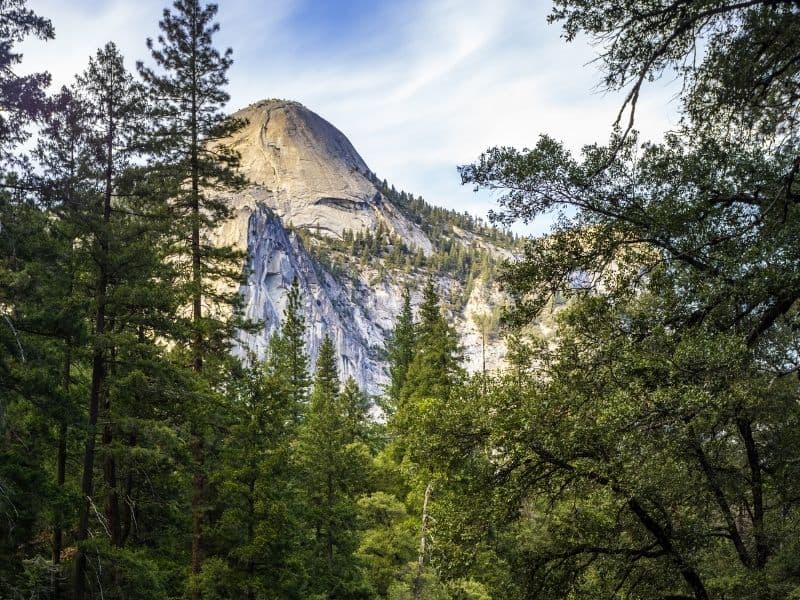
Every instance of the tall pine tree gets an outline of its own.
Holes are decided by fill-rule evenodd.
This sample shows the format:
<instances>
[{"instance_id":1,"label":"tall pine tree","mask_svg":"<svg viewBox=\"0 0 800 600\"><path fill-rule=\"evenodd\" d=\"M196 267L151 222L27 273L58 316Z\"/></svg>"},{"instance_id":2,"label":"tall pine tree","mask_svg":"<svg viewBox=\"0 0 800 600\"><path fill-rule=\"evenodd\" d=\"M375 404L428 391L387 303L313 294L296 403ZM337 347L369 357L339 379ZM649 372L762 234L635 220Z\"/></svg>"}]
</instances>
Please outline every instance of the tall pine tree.
<instances>
[{"instance_id":1,"label":"tall pine tree","mask_svg":"<svg viewBox=\"0 0 800 600\"><path fill-rule=\"evenodd\" d=\"M224 139L242 124L226 118L222 111L229 98L224 88L227 83L227 71L232 63L232 49L221 53L213 46L213 37L220 29L214 19L218 9L216 4L205 4L197 0L175 0L173 10L165 9L159 25L161 33L156 40L147 40L157 70L139 63L139 71L157 105L155 116L157 125L149 147L156 160L154 167L164 173L163 180L172 182L165 190L174 212L177 242L185 240L185 245L176 247L176 258L185 268L183 284L187 302L191 307L188 341L191 369L207 381L211 391L218 386L214 375L218 370L205 368L207 361L219 359L227 353L234 327L231 310L236 305L238 289L231 285L223 291L225 284L234 284L240 279L243 257L231 248L212 244L210 234L232 214L222 193L242 184L242 178L236 174L239 155L224 144ZM192 432L191 444L194 467L192 498L192 518L193 522L191 572L195 577L200 574L205 552L204 530L208 514L205 431L210 401L206 398L195 398L193 414L189 416ZM200 598L196 588L191 597Z\"/></svg>"},{"instance_id":2,"label":"tall pine tree","mask_svg":"<svg viewBox=\"0 0 800 600\"><path fill-rule=\"evenodd\" d=\"M305 344L306 325L303 313L303 306L299 283L295 276L287 293L287 301L280 330L270 340L270 347L266 364L267 372L284 386L287 406L293 422L298 423L306 408L310 384L309 360Z\"/></svg>"},{"instance_id":3,"label":"tall pine tree","mask_svg":"<svg viewBox=\"0 0 800 600\"><path fill-rule=\"evenodd\" d=\"M90 173L85 197L86 209L80 216L91 266L89 274L93 283L91 357L91 377L81 491L84 499L76 537L78 546L75 562L74 597L79 600L85 597L86 555L83 544L88 538L91 507L94 492L94 471L98 417L110 413L108 376L115 349L114 333L119 330L118 317L124 313L126 300L117 293L138 276L146 280L150 274L137 272L128 261L140 249L129 243L134 239L124 215L115 211L114 200L120 178L134 156L135 138L141 133L140 120L145 111L142 89L125 69L122 56L113 43L109 43L90 60L89 67L76 83L77 92L84 100L83 106L87 113L89 155L95 157L94 161L81 165ZM104 473L110 496L105 506L113 545L118 545L121 530L113 458L108 452ZM104 429L104 443L110 444L110 429Z\"/></svg>"},{"instance_id":4,"label":"tall pine tree","mask_svg":"<svg viewBox=\"0 0 800 600\"><path fill-rule=\"evenodd\" d=\"M391 339L388 350L390 381L388 392L389 399L395 407L400 400L402 391L410 365L413 359L416 335L410 293L407 287L403 293L403 305L395 326Z\"/></svg>"},{"instance_id":5,"label":"tall pine tree","mask_svg":"<svg viewBox=\"0 0 800 600\"><path fill-rule=\"evenodd\" d=\"M75 399L82 392L73 385L73 366L81 359L80 351L86 340L89 304L79 285L81 270L81 246L77 242L81 234L85 204L87 165L91 162L88 118L90 112L82 101L69 88L63 88L52 100L47 119L40 133L33 155L46 175L37 182L40 190L41 205L50 216L49 225L43 232L47 244L53 248L53 255L41 255L42 263L48 265L48 284L37 286L42 304L42 314L48 315L47 323L40 323L40 330L47 331L59 342L60 366L51 365L51 371L60 381L57 406L54 416L58 428L55 477L57 490L53 499L52 559L54 571L52 591L55 598L61 595L60 567L63 544L63 528L73 508L67 505L66 485L67 451L71 429L76 429L83 416L82 406Z\"/></svg>"},{"instance_id":6,"label":"tall pine tree","mask_svg":"<svg viewBox=\"0 0 800 600\"><path fill-rule=\"evenodd\" d=\"M355 553L358 543L355 521L358 497L368 491L369 452L364 444L355 441L348 425L348 421L340 390L334 346L330 337L326 335L319 353L307 417L300 432L297 451L301 474L301 486L304 492L305 521L310 537L305 559L310 579L306 597L350 598L358 595L363 583Z\"/></svg>"},{"instance_id":7,"label":"tall pine tree","mask_svg":"<svg viewBox=\"0 0 800 600\"><path fill-rule=\"evenodd\" d=\"M456 332L446 320L442 312L439 296L431 279L423 290L423 300L419 312L419 321L416 327L416 340L413 351L414 355L408 367L401 394L402 400L418 400L424 397L430 397L444 399L448 397L451 389L464 375L460 363L461 353Z\"/></svg>"}]
</instances>

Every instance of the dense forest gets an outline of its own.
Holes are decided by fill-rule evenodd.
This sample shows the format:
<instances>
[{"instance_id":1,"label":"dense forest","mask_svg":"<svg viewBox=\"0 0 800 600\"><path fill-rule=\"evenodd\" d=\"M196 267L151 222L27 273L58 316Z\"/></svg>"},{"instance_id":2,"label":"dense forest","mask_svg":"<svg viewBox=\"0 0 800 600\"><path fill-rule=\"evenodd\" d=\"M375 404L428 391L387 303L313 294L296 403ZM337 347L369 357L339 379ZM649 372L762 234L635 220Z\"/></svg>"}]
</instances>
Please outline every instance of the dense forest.
<instances>
[{"instance_id":1,"label":"dense forest","mask_svg":"<svg viewBox=\"0 0 800 600\"><path fill-rule=\"evenodd\" d=\"M504 370L468 375L461 366L458 339L431 278L415 311L408 290L387 349L391 378L382 397L371 398L338 374L334 344L327 338L313 364L304 343L307 324L297 283L264 360L239 361L230 353L238 332L260 326L241 317L236 289L246 257L231 248L209 244L210 234L231 216L223 193L243 187L236 154L223 141L242 124L223 113L231 51L215 48L217 6L196 0L177 0L162 15L157 36L145 41L150 57L129 67L113 42L98 50L71 85L49 94L47 73L28 74L16 46L26 38L50 40L57 32L21 0L0 0L0 596L11 599L498 599L780 600L800 597L800 3L796 0L554 0L550 18L569 42L582 35L597 44L606 89L624 94L608 143L590 145L576 157L554 138L542 136L531 149L493 148L459 171L465 184L502 193L491 225L438 208L382 182L382 192L430 234L436 249L428 257L382 231L352 231L329 245L367 264L377 257L406 272L429 260L436 270L467 276L482 268L497 271L510 300L503 322L508 351ZM658 142L641 140L635 130L637 102L650 83L666 75L679 77L681 121ZM502 266L480 249L453 242L453 227L481 233L519 256ZM499 226L556 216L547 236L518 240ZM557 325L547 339L536 326L546 314Z\"/></svg>"}]
</instances>

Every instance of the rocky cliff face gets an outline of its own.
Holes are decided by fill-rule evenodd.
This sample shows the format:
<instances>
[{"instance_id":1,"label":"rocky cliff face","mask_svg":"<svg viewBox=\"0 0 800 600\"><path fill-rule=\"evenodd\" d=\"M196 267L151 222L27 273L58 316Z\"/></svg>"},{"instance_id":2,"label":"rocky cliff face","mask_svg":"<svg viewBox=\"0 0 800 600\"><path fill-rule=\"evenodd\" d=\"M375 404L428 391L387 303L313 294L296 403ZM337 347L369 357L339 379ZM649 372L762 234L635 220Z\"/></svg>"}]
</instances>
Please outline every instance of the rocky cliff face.
<instances>
[{"instance_id":1,"label":"rocky cliff face","mask_svg":"<svg viewBox=\"0 0 800 600\"><path fill-rule=\"evenodd\" d=\"M326 235L341 237L344 230L376 229L379 223L409 242L430 253L432 245L420 228L407 220L379 193L370 177L370 170L346 137L331 124L296 102L269 100L254 104L233 115L248 123L230 139L230 146L240 153L242 170L253 185L248 191L254 200L272 208L285 224L316 231Z\"/></svg>"},{"instance_id":2,"label":"rocky cliff face","mask_svg":"<svg viewBox=\"0 0 800 600\"><path fill-rule=\"evenodd\" d=\"M379 233L394 256L417 254L417 262L433 262L434 255L441 250L425 231L425 222L388 198L369 169L345 136L328 122L296 102L269 100L252 105L233 115L248 122L229 142L241 155L241 170L251 184L229 197L236 216L218 231L219 241L247 250L249 277L243 291L246 317L264 323L259 333L240 335L238 353L251 351L262 357L269 338L280 324L288 289L296 276L303 294L308 331L307 343L313 361L326 332L333 338L340 356L340 374L354 377L366 392L377 394L386 381L385 344L400 308L403 288L410 287L413 301L419 302L421 288L431 276L439 286L445 305L462 336L467 367L474 371L482 366L483 343L473 315L490 311L502 300L488 276L458 277L431 267L392 264L379 257L357 257L346 251L345 240L357 235ZM507 256L508 252L474 232L452 227L445 237L436 238L496 258ZM487 363L490 368L501 362L504 352L501 342L491 341L487 348Z\"/></svg>"}]
</instances>

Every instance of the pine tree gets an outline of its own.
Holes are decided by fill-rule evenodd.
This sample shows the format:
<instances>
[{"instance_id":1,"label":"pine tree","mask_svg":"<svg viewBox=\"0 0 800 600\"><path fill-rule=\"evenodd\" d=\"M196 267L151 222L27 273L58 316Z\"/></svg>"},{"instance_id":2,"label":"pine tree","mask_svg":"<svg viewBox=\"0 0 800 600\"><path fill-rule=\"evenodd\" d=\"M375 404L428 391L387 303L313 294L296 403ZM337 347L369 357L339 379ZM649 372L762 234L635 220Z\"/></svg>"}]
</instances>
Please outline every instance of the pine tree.
<instances>
[{"instance_id":1,"label":"pine tree","mask_svg":"<svg viewBox=\"0 0 800 600\"><path fill-rule=\"evenodd\" d=\"M31 375L14 384L27 405L36 408L20 425L21 405L14 406L13 433L36 441L25 445L29 458L21 464L38 462L39 475L26 486L32 492L38 489L34 483L45 477L49 487L39 489L37 503L9 497L18 506L25 506L25 521L46 501L53 515L37 517L39 531L28 539L46 540L52 522L52 561L47 568L50 594L57 598L61 592L59 563L63 546L73 546L72 532L77 532L76 570L91 552L91 568L100 567L86 576L112 595L125 588L125 574L118 569L132 556L119 553L135 522L138 535L146 535L148 521L131 515L137 499L130 466L120 462L131 432L121 435L120 425L148 404L168 382L150 386L138 367L146 364L151 376L160 370L155 330L164 322L164 295L157 282L172 281L158 252L160 234L144 216L144 199L129 197L125 181L142 110L141 99L113 44L99 51L73 90L64 90L54 99L34 153L45 174L35 182L40 195L23 214L37 232L20 245L21 217L4 223L2 239L12 241L10 254L27 271L19 281L27 287L25 305L15 305L14 318L21 317L20 331L36 331L36 345L20 337L26 371ZM82 508L84 517L89 496L97 503L86 522L89 530L98 522L108 525L109 542L104 534L81 539L82 527L64 527ZM83 421L85 440L83 474L66 460L68 453L78 458L77 431ZM99 307L103 308L105 327L100 336L96 326ZM96 392L95 427L87 426L91 406ZM96 452L96 433L102 424L104 445ZM131 512L119 510L122 495L130 502ZM148 595L147 576L136 583ZM4 577L0 576L0 596L7 596ZM148 471L148 485L155 484L155 473ZM93 493L86 495L86 479L91 480ZM145 462L140 455L136 467L142 473ZM31 568L37 570L40 556L34 556ZM103 369L94 369L99 354ZM101 465L103 476L98 483L96 474ZM34 433L32 425L46 428ZM36 591L29 585L26 597ZM16 577L35 577L34 572Z\"/></svg>"},{"instance_id":2,"label":"pine tree","mask_svg":"<svg viewBox=\"0 0 800 600\"><path fill-rule=\"evenodd\" d=\"M396 322L395 328L390 341L388 351L390 381L388 391L389 398L395 407L400 400L402 390L404 386L409 367L413 359L416 334L410 295L408 288L403 291L403 305Z\"/></svg>"},{"instance_id":3,"label":"pine tree","mask_svg":"<svg viewBox=\"0 0 800 600\"><path fill-rule=\"evenodd\" d=\"M409 497L413 499L413 512L420 515L421 532L417 574L412 587L416 598L421 591L426 557L426 529L429 510L428 502L434 473L420 464L420 455L425 445L427 435L422 421L430 410L429 404L444 405L450 400L451 391L463 378L463 371L460 365L461 353L456 332L445 320L435 286L431 278L423 291L423 300L419 310L419 320L415 327L414 336L413 356L407 370L396 412L392 417L389 424L395 435L388 453L401 467L411 490Z\"/></svg>"},{"instance_id":4,"label":"pine tree","mask_svg":"<svg viewBox=\"0 0 800 600\"><path fill-rule=\"evenodd\" d=\"M69 300L73 277L71 244L45 210L49 201L40 194L41 183L31 176L27 155L19 146L29 138L29 124L42 121L49 111L44 89L51 79L47 73L20 75L22 56L14 46L29 37L45 40L55 37L51 22L25 7L25 0L7 0L0 11L0 210L0 441L0 512L5 516L0 550L0 596L37 595L45 585L56 599L60 593L59 570L63 523L70 515L66 506L64 488L66 461L67 430L80 416L71 394L71 346L79 333L81 309ZM52 559L41 587L27 565L22 548L38 534L31 528L52 522ZM35 572L39 557L29 563ZM51 435L53 423L58 433Z\"/></svg>"},{"instance_id":5,"label":"pine tree","mask_svg":"<svg viewBox=\"0 0 800 600\"><path fill-rule=\"evenodd\" d=\"M158 161L153 166L163 173L162 180L172 182L166 192L174 212L176 240L189 240L183 248L178 248L178 258L185 263L188 274L183 282L191 313L189 344L192 370L198 375L204 372L204 362L223 358L228 350L234 326L230 311L237 303L237 290L220 292L221 285L237 283L241 275L242 255L231 248L211 245L208 234L231 216L230 208L219 194L244 183L234 170L238 165L238 154L225 145L224 140L243 124L225 117L222 110L229 98L223 87L227 84L227 71L233 61L231 48L221 54L214 48L212 38L220 29L214 19L218 9L216 4L203 4L198 0L175 0L173 10L165 9L159 25L162 32L155 41L148 39L147 44L159 72L139 63L139 71L157 105L157 125L149 148ZM201 399L195 403L197 408L192 416L192 454L194 465L192 508L193 525L191 571L194 578L200 574L205 553L204 530L207 519L204 424L208 419L208 402ZM204 375L213 390L213 368ZM193 588L192 597L199 598L199 592Z\"/></svg>"},{"instance_id":6,"label":"pine tree","mask_svg":"<svg viewBox=\"0 0 800 600\"><path fill-rule=\"evenodd\" d=\"M233 379L227 383L229 408L226 432L219 461L211 472L211 482L219 491L220 516L208 538L217 554L205 562L199 584L200 592L211 597L234 597L257 598L270 594L296 598L306 584L305 567L302 562L304 499L298 485L297 461L293 457L298 430L308 408L308 358L305 348L305 328L299 284L295 278L290 288L282 326L271 336L263 365L250 356L250 367L233 367Z\"/></svg>"},{"instance_id":7,"label":"pine tree","mask_svg":"<svg viewBox=\"0 0 800 600\"><path fill-rule=\"evenodd\" d=\"M351 442L362 442L371 448L375 443L372 424L369 417L370 399L359 387L354 377L348 377L342 389L340 401L342 409L347 439Z\"/></svg>"},{"instance_id":8,"label":"pine tree","mask_svg":"<svg viewBox=\"0 0 800 600\"><path fill-rule=\"evenodd\" d=\"M326 335L319 352L307 419L303 424L298 442L298 457L305 500L306 523L311 539L307 552L306 565L313 578L309 583L309 596L352 597L363 586L356 557L357 539L355 522L357 497L368 490L368 468L370 457L367 448L353 439L342 402L333 341Z\"/></svg>"},{"instance_id":9,"label":"pine tree","mask_svg":"<svg viewBox=\"0 0 800 600\"><path fill-rule=\"evenodd\" d=\"M236 597L251 599L263 597L268 593L279 594L287 591L285 582L292 579L279 565L286 565L297 547L293 507L297 506L293 483L294 472L290 467L290 446L295 437L294 416L288 408L285 371L267 369L253 359L250 366L240 368L230 385L230 404L229 423L219 462L213 473L213 482L219 487L221 512L213 533L213 544L219 549L217 561L224 562L224 569L214 577L203 577L203 593L211 596Z\"/></svg>"},{"instance_id":10,"label":"pine tree","mask_svg":"<svg viewBox=\"0 0 800 600\"><path fill-rule=\"evenodd\" d=\"M101 411L106 414L110 409L107 383L114 344L111 338L119 306L115 291L125 279L141 275L126 264L123 272L121 265L130 255L130 234L125 231L125 223L112 218L112 202L122 173L132 159L131 150L135 137L140 134L140 117L145 112L142 90L125 69L121 55L113 44L109 43L90 61L88 69L77 80L76 89L84 100L83 108L88 111L86 123L90 125L87 141L87 154L97 156L96 162L83 165L92 174L86 199L87 209L81 216L85 227L84 234L90 242L89 252L95 268L92 274L94 282L91 377L81 491L84 499L76 538L78 546L75 562L74 597L79 600L85 596L86 555L82 544L88 537L91 499L94 494L94 471L97 423ZM110 494L106 507L106 515L109 520L112 544L118 545L121 532L113 459L108 455L105 474ZM109 443L110 429L105 429L103 443Z\"/></svg>"},{"instance_id":11,"label":"pine tree","mask_svg":"<svg viewBox=\"0 0 800 600\"><path fill-rule=\"evenodd\" d=\"M309 367L309 360L305 344L306 325L303 315L302 299L298 279L294 278L287 294L287 302L280 331L271 338L268 356L265 367L271 376L283 382L285 396L289 413L295 423L299 422L306 408L310 384Z\"/></svg>"},{"instance_id":12,"label":"pine tree","mask_svg":"<svg viewBox=\"0 0 800 600\"><path fill-rule=\"evenodd\" d=\"M61 595L60 567L63 544L63 528L71 514L66 502L67 451L71 428L75 429L82 417L81 405L75 402L77 394L73 392L73 365L78 361L81 341L86 339L86 328L88 309L86 299L79 289L79 251L76 242L81 231L82 193L85 183L86 166L90 161L88 140L90 133L88 122L89 109L69 89L63 88L51 101L47 119L38 138L34 156L47 175L38 182L42 205L50 216L50 224L46 231L46 243L53 248L54 254L41 256L48 265L47 285L38 286L43 305L42 314L49 315L48 323L40 323L40 331L50 331L52 336L59 341L60 365L51 367L53 371L61 371L57 410L53 415L58 429L55 474L55 482L58 489L53 500L52 562L55 574L52 589L55 599Z\"/></svg>"},{"instance_id":13,"label":"pine tree","mask_svg":"<svg viewBox=\"0 0 800 600\"><path fill-rule=\"evenodd\" d=\"M31 35L43 40L53 39L54 30L50 21L37 15L31 10L25 7L25 0L5 0L0 11L0 78L0 148L0 164L17 161L13 149L28 138L27 126L31 121L42 117L46 104L44 89L51 79L47 73L37 73L24 76L18 75L16 67L22 62L22 55L14 50L14 44L22 41Z\"/></svg>"},{"instance_id":14,"label":"pine tree","mask_svg":"<svg viewBox=\"0 0 800 600\"><path fill-rule=\"evenodd\" d=\"M71 516L54 465L65 465L65 453L59 453L57 441L66 440L62 425L74 425L80 414L64 376L68 342L79 330L69 310L69 283L71 279L67 266L69 252L67 242L52 231L49 216L27 201L6 214L0 237L0 294L4 299L0 308L0 490L0 512L3 516L0 539L0 597L17 597L46 592L56 584L61 571L45 557L45 545L31 546L30 539L47 540L52 523L54 551L58 529ZM31 570L39 572L41 580ZM79 306L76 315L82 314Z\"/></svg>"},{"instance_id":15,"label":"pine tree","mask_svg":"<svg viewBox=\"0 0 800 600\"><path fill-rule=\"evenodd\" d=\"M24 0L6 0L0 11L0 113L0 177L4 186L0 189L0 308L2 323L0 330L0 347L3 359L0 363L0 389L6 392L14 388L16 378L15 367L18 361L22 361L25 353L22 335L15 323L19 312L16 308L26 299L18 277L27 258L24 242L43 230L41 214L32 207L17 174L11 174L9 169L20 166L18 146L28 138L27 126L41 117L46 105L44 89L50 80L48 73L19 76L17 68L23 60L15 45L31 36L44 40L53 38L54 32L51 22L26 8ZM4 393L0 397L0 411L5 412L9 399Z\"/></svg>"},{"instance_id":16,"label":"pine tree","mask_svg":"<svg viewBox=\"0 0 800 600\"><path fill-rule=\"evenodd\" d=\"M423 290L423 300L419 310L419 321L416 327L416 342L414 348L414 356L408 368L401 393L402 401L417 400L426 397L445 399L449 397L450 389L463 377L463 371L460 365L461 352L458 342L457 334L445 319L440 306L439 296L431 279Z\"/></svg>"}]
</instances>

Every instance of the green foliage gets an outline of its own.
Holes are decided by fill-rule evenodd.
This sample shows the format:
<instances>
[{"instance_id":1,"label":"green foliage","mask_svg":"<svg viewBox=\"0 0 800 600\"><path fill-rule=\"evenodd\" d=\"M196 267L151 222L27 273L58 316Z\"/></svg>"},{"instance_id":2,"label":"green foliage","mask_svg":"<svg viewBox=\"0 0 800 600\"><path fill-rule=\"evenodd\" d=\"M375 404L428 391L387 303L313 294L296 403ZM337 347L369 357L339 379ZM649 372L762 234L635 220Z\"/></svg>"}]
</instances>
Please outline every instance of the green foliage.
<instances>
[{"instance_id":1,"label":"green foliage","mask_svg":"<svg viewBox=\"0 0 800 600\"><path fill-rule=\"evenodd\" d=\"M414 346L414 357L409 365L401 393L402 399L414 401L427 397L443 399L448 397L451 389L459 380L462 375L460 365L460 350L457 336L452 326L448 324L441 310L438 293L431 279L423 290L423 300L419 310L419 320L415 328L416 342Z\"/></svg>"},{"instance_id":2,"label":"green foliage","mask_svg":"<svg viewBox=\"0 0 800 600\"><path fill-rule=\"evenodd\" d=\"M480 572L479 547L488 541L511 568L511 581L528 581L521 597L612 596L616 588L641 597L660 597L666 589L677 595L686 594L695 573L711 597L778 598L796 586L795 576L768 567L756 576L758 560L782 562L778 545L758 559L759 537L772 540L796 538L794 511L777 499L793 494L792 454L779 442L794 430L796 383L774 381L765 394L764 377L749 362L747 349L731 335L684 335L679 341L668 331L657 332L657 299L642 297L621 311L600 298L588 298L561 314L559 347L536 352L544 376L521 387L513 374L493 384L486 399L467 389L460 398L444 403L429 403L421 417L423 433L416 439L420 459L448 475L456 520L450 524L447 509L437 511L439 546L457 545L446 552L448 569L459 575L458 547L466 551L470 573ZM752 485L761 463L782 462L782 474L762 477L761 500ZM652 326L646 343L622 333L631 321ZM482 522L499 531L490 538L470 538L469 530Z\"/></svg>"},{"instance_id":3,"label":"green foliage","mask_svg":"<svg viewBox=\"0 0 800 600\"><path fill-rule=\"evenodd\" d=\"M305 547L307 570L315 575L309 583L309 596L344 598L362 597L366 592L361 570L354 553L358 544L356 525L357 497L369 490L370 453L366 445L355 438L350 407L345 405L339 382L332 339L326 336L318 355L313 386L306 419L299 433L297 455L303 492L304 518L308 528L308 541ZM364 414L354 423L360 427Z\"/></svg>"},{"instance_id":4,"label":"green foliage","mask_svg":"<svg viewBox=\"0 0 800 600\"><path fill-rule=\"evenodd\" d=\"M191 306L191 316L173 330L177 341L187 344L191 368L197 378L204 380L194 389L205 398L193 405L186 405L193 467L191 504L192 522L190 595L198 600L202 595L202 564L208 550L206 531L214 517L209 510L213 490L207 486L209 476L207 464L213 458L207 448L216 448L214 422L218 417L210 407L220 400L221 376L230 360L229 352L236 327L247 327L237 312L239 305L238 284L241 280L244 255L229 246L214 244L211 235L232 213L224 194L243 185L244 179L237 171L239 154L226 145L224 140L242 126L242 122L226 118L222 110L230 96L225 90L232 49L220 53L212 43L220 25L214 21L218 7L198 0L174 0L173 9L165 9L159 25L161 36L147 41L155 69L138 62L137 67L152 102L150 114L151 129L145 146L149 154L149 177L159 183L156 190L169 210L171 229L169 260L177 267L172 288L184 306Z\"/></svg>"},{"instance_id":5,"label":"green foliage","mask_svg":"<svg viewBox=\"0 0 800 600\"><path fill-rule=\"evenodd\" d=\"M283 392L286 396L290 412L294 421L299 421L308 399L308 391L310 386L309 361L305 346L306 328L298 280L294 277L287 296L287 302L280 331L271 337L266 369L269 375L284 386Z\"/></svg>"},{"instance_id":6,"label":"green foliage","mask_svg":"<svg viewBox=\"0 0 800 600\"><path fill-rule=\"evenodd\" d=\"M542 137L532 150L494 148L460 171L466 183L507 190L496 218L506 223L555 212L560 215L550 236L528 241L522 261L508 267L503 278L515 302L510 321L524 327L537 318L556 293L571 294L552 344L515 342L511 372L493 385L484 401L467 392L462 401L430 406L419 441L430 445L419 452L449 474L457 498L467 494L476 479L494 483L492 493L476 492L497 533L488 539L523 584L515 593L524 597L781 598L797 587L796 573L783 570L782 547L797 536L792 491L794 455L784 444L796 418L797 371L796 304L800 290L796 284L796 131L780 86L797 75L773 51L772 42L797 46L782 35L798 25L796 8L759 3L664 3L559 1L552 18L564 21L568 39L583 31L608 43L603 54L609 88L631 87L626 105L633 111L643 81L676 64L686 78L684 123L661 143L639 145L629 129L616 134L608 146L587 146L578 160L550 137ZM699 62L681 62L703 42L710 50ZM454 544L464 548L459 527L446 528ZM756 68L767 77L756 84L744 75ZM758 50L743 40L765 38ZM526 360L536 367L535 378L527 376Z\"/></svg>"},{"instance_id":7,"label":"green foliage","mask_svg":"<svg viewBox=\"0 0 800 600\"><path fill-rule=\"evenodd\" d=\"M427 569L419 580L418 597L422 600L449 600L450 596L447 592L446 588L439 580L435 574ZM416 578L409 576L404 580L394 582L390 587L387 596L388 600L415 600L414 589ZM415 565L410 565L410 572Z\"/></svg>"},{"instance_id":8,"label":"green foliage","mask_svg":"<svg viewBox=\"0 0 800 600\"><path fill-rule=\"evenodd\" d=\"M26 7L24 0L8 0L4 3L0 23L0 39L2 43L0 50L0 104L3 108L3 113L0 117L0 165L5 169L9 163L20 162L15 160L14 149L28 138L26 127L30 122L42 116L46 104L44 90L51 80L48 73L38 73L19 76L17 68L22 61L22 56L13 46L32 36L42 40L52 39L55 35L52 23Z\"/></svg>"},{"instance_id":9,"label":"green foliage","mask_svg":"<svg viewBox=\"0 0 800 600\"><path fill-rule=\"evenodd\" d=\"M370 397L361 390L353 377L348 377L342 388L340 402L342 406L344 421L344 426L350 439L365 444L372 453L377 452L382 446L384 442L381 426L374 422L370 412L371 402Z\"/></svg>"},{"instance_id":10,"label":"green foliage","mask_svg":"<svg viewBox=\"0 0 800 600\"><path fill-rule=\"evenodd\" d=\"M408 515L406 508L394 495L379 491L358 500L360 526L363 531L357 552L360 559L364 565L366 576L371 590L379 597L387 597L393 583L404 580L411 571L410 564L414 557L417 546L417 532L416 521Z\"/></svg>"},{"instance_id":11,"label":"green foliage","mask_svg":"<svg viewBox=\"0 0 800 600\"><path fill-rule=\"evenodd\" d=\"M606 88L613 90L629 88L624 108L630 108L630 125L643 85L669 71L677 72L686 83L683 95L686 116L697 124L712 127L716 123L739 123L748 134L757 133L769 136L797 131L796 94L788 91L797 85L800 70L792 57L798 54L798 7L792 2L759 1L742 3L725 0L717 0L679 4L668 2L649 3L636 0L556 0L549 21L562 23L566 39L573 41L581 32L601 42Z\"/></svg>"},{"instance_id":12,"label":"green foliage","mask_svg":"<svg viewBox=\"0 0 800 600\"><path fill-rule=\"evenodd\" d=\"M192 306L191 323L187 325L194 369L200 372L205 354L222 356L229 347L234 325L242 325L229 317L225 307L236 307L239 300L235 287L241 279L243 255L232 248L213 244L208 235L233 215L221 192L235 189L245 182L236 171L239 156L222 141L244 124L227 118L222 111L229 97L224 88L227 83L227 71L232 63L232 49L221 54L213 45L213 37L220 29L214 21L218 6L194 0L175 0L174 11L166 8L159 24L162 33L156 40L148 39L147 44L157 69L150 68L140 61L137 66L153 104L150 116L153 125L146 146L151 159L151 177L159 181L158 191L169 205L172 222L172 259L178 263L184 302ZM203 303L209 301L214 305L203 310Z\"/></svg>"},{"instance_id":13,"label":"green foliage","mask_svg":"<svg viewBox=\"0 0 800 600\"><path fill-rule=\"evenodd\" d=\"M414 356L414 349L416 338L416 331L414 325L414 318L411 305L410 291L406 288L403 293L403 305L401 311L396 320L395 328L391 338L388 343L388 351L390 382L387 393L392 404L392 410L397 405L401 398L401 393L405 383L409 368Z\"/></svg>"}]
</instances>

